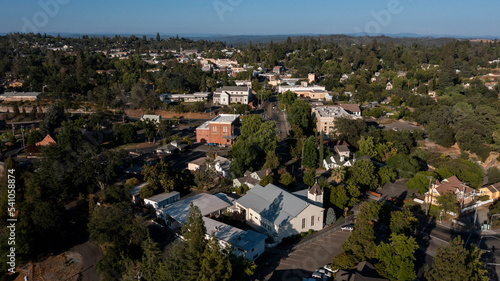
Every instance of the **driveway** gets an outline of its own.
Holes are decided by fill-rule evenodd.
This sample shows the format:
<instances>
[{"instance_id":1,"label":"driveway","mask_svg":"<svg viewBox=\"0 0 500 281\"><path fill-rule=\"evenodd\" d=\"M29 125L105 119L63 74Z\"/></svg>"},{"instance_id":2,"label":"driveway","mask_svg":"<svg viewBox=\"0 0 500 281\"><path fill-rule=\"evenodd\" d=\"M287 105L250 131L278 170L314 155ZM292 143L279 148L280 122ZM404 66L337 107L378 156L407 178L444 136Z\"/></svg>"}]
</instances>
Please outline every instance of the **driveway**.
<instances>
[{"instance_id":1,"label":"driveway","mask_svg":"<svg viewBox=\"0 0 500 281\"><path fill-rule=\"evenodd\" d=\"M96 269L96 263L102 259L102 252L101 248L97 245L88 241L84 243L76 246L69 250L79 253L82 257L83 261L83 281L97 281L102 280Z\"/></svg>"}]
</instances>

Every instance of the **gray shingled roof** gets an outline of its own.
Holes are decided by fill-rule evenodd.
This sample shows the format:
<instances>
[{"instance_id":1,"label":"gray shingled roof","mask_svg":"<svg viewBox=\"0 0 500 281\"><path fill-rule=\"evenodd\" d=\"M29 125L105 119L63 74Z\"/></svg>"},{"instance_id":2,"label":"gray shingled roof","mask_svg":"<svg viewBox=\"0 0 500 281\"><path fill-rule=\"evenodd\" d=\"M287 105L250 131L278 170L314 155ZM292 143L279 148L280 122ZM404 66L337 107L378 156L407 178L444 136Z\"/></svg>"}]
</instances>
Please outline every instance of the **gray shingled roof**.
<instances>
[{"instance_id":1,"label":"gray shingled roof","mask_svg":"<svg viewBox=\"0 0 500 281\"><path fill-rule=\"evenodd\" d=\"M258 184L248 191L246 195L237 200L237 203L258 213L264 218L275 225L280 226L294 218L310 205L309 203L281 188L272 184L268 184L265 188Z\"/></svg>"},{"instance_id":2,"label":"gray shingled roof","mask_svg":"<svg viewBox=\"0 0 500 281\"><path fill-rule=\"evenodd\" d=\"M250 89L246 86L225 86L221 88L218 88L215 92L220 94L221 92L230 91L244 91L248 92L248 89Z\"/></svg>"}]
</instances>

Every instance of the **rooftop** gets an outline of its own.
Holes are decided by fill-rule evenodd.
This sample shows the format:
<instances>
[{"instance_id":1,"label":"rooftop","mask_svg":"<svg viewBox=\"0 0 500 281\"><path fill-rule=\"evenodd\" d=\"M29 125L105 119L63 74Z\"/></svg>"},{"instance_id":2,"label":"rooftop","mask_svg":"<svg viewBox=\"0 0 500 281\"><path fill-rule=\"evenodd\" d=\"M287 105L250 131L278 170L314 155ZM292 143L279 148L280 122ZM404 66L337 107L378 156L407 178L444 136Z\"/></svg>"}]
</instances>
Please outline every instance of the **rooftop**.
<instances>
[{"instance_id":1,"label":"rooftop","mask_svg":"<svg viewBox=\"0 0 500 281\"><path fill-rule=\"evenodd\" d=\"M149 183L147 182L140 184L134 187L130 190L130 192L133 196L137 196L138 195L140 190Z\"/></svg>"},{"instance_id":2,"label":"rooftop","mask_svg":"<svg viewBox=\"0 0 500 281\"><path fill-rule=\"evenodd\" d=\"M242 91L247 92L249 89L249 87L245 86L225 86L221 88L218 88L216 91L216 93L220 93L230 91Z\"/></svg>"},{"instance_id":3,"label":"rooftop","mask_svg":"<svg viewBox=\"0 0 500 281\"><path fill-rule=\"evenodd\" d=\"M200 209L202 216L205 216L228 207L231 205L218 197L207 193L203 193L169 204L164 208L159 211L166 214L167 214L174 219L180 223L184 223L189 213L189 209L191 202Z\"/></svg>"},{"instance_id":4,"label":"rooftop","mask_svg":"<svg viewBox=\"0 0 500 281\"><path fill-rule=\"evenodd\" d=\"M36 97L42 93L40 92L5 92L5 93L0 95L0 97Z\"/></svg>"},{"instance_id":5,"label":"rooftop","mask_svg":"<svg viewBox=\"0 0 500 281\"><path fill-rule=\"evenodd\" d=\"M266 239L266 236L257 232L250 230L245 231L235 227L226 224L206 217L203 217L204 224L208 235L214 235L216 239L225 241L231 243L232 246L248 251L254 248L257 244Z\"/></svg>"},{"instance_id":6,"label":"rooftop","mask_svg":"<svg viewBox=\"0 0 500 281\"><path fill-rule=\"evenodd\" d=\"M350 117L351 115L345 110L342 107L338 106L317 106L319 107L314 107L313 110L320 117L332 117L336 118L345 117Z\"/></svg>"},{"instance_id":7,"label":"rooftop","mask_svg":"<svg viewBox=\"0 0 500 281\"><path fill-rule=\"evenodd\" d=\"M295 217L311 204L308 202L277 186L272 184L269 184L264 187L260 185L256 185L251 189L244 196L237 200L237 203L247 208L249 208L260 214L265 219L279 227Z\"/></svg>"},{"instance_id":8,"label":"rooftop","mask_svg":"<svg viewBox=\"0 0 500 281\"><path fill-rule=\"evenodd\" d=\"M146 199L147 200L155 202L161 202L179 194L179 192L175 191L171 191L173 192L166 193L162 193Z\"/></svg>"}]
</instances>

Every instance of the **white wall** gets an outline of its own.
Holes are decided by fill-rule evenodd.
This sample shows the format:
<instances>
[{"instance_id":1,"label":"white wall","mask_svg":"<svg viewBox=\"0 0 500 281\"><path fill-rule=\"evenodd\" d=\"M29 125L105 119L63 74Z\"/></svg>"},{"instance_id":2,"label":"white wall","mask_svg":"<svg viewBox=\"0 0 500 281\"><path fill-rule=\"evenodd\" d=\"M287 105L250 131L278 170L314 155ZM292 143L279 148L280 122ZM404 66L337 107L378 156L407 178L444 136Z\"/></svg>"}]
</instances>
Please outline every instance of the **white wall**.
<instances>
[{"instance_id":1,"label":"white wall","mask_svg":"<svg viewBox=\"0 0 500 281\"><path fill-rule=\"evenodd\" d=\"M285 237L286 237L303 232L307 232L310 228L316 231L323 229L323 218L324 209L314 205L310 205L297 216L290 221L284 225L279 229L279 235L278 237L280 241ZM314 224L315 225L311 226L311 216L314 216ZM302 219L305 218L305 226L306 227L302 228Z\"/></svg>"}]
</instances>

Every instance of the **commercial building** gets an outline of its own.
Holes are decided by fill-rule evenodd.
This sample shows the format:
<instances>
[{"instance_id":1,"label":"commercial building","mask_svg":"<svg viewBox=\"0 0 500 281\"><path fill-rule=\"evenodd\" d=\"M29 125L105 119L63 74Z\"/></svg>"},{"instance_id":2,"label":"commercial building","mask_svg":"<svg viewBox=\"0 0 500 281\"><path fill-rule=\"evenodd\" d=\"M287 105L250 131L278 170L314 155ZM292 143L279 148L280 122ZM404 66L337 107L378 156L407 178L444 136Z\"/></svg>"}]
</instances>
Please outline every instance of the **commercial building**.
<instances>
[{"instance_id":1,"label":"commercial building","mask_svg":"<svg viewBox=\"0 0 500 281\"><path fill-rule=\"evenodd\" d=\"M239 133L239 127L240 123L238 114L220 114L212 120L206 122L200 126L196 130L196 134L197 142L202 142L218 144L232 144L234 140Z\"/></svg>"},{"instance_id":2,"label":"commercial building","mask_svg":"<svg viewBox=\"0 0 500 281\"><path fill-rule=\"evenodd\" d=\"M312 115L313 119L316 118L316 127L318 132L323 132L327 134L333 132L335 127L335 121L340 118L344 118L355 119L361 118L360 112L354 114L349 112L343 108L344 107L339 105L333 106L330 105L326 106L318 106L312 108Z\"/></svg>"}]
</instances>

